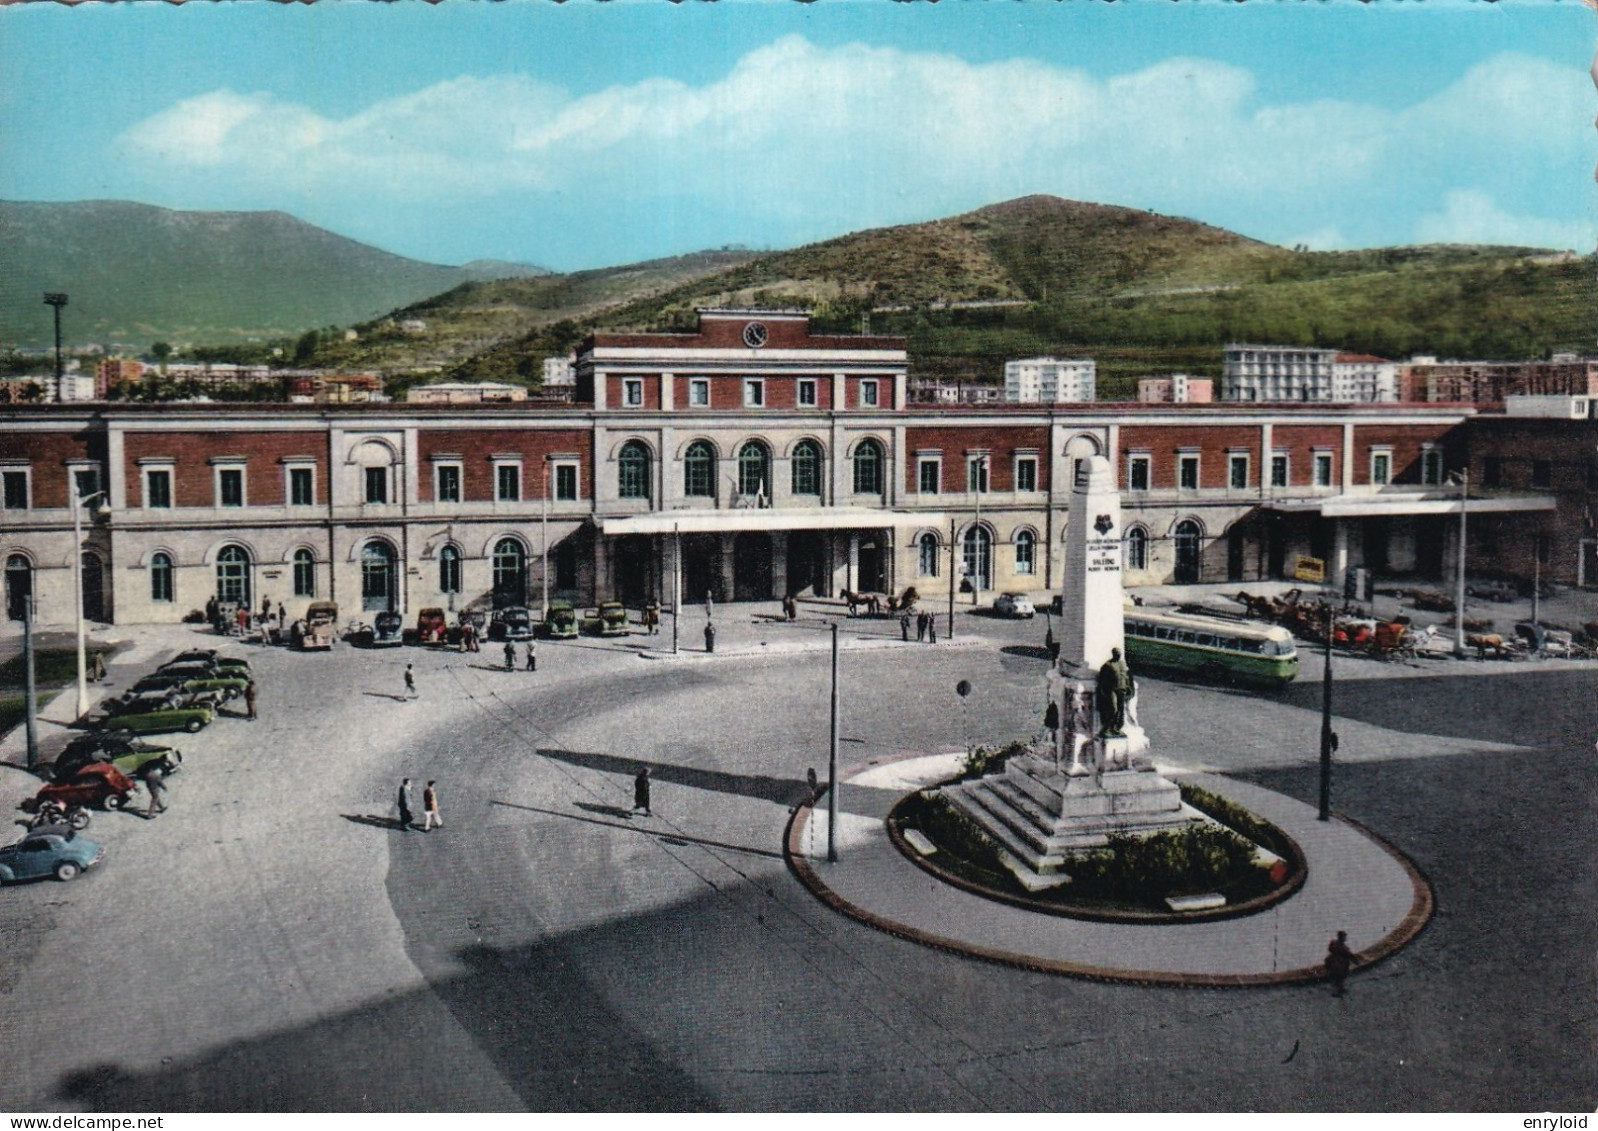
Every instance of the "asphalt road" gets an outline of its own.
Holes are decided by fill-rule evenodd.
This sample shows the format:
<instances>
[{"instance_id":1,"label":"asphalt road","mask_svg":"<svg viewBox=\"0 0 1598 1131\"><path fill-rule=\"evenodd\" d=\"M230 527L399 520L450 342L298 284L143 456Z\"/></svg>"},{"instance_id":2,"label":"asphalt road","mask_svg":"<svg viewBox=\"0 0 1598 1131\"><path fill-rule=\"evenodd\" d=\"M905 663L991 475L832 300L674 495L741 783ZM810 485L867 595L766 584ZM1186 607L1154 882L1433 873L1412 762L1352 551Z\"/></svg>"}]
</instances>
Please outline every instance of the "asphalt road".
<instances>
[{"instance_id":1,"label":"asphalt road","mask_svg":"<svg viewBox=\"0 0 1598 1131\"><path fill-rule=\"evenodd\" d=\"M1404 849L1436 884L1439 915L1412 945L1334 998L1323 989L1152 989L1088 983L973 962L886 936L827 911L792 880L779 855L782 831L811 765L825 775L828 679L825 654L646 663L599 649L548 644L537 675L489 670L497 656L340 650L327 657L257 652L262 721L224 720L192 740L163 818L100 815L91 830L112 847L106 866L72 885L37 884L0 891L0 991L10 1062L0 1074L0 1108L116 1110L1592 1110L1598 1103L1594 1024L1595 761L1591 666L1341 663L1335 701L1341 738L1334 806ZM1023 735L1041 720L1041 621L1019 627L965 617L991 647L847 653L843 673L844 760L851 764ZM1300 683L1276 697L1145 679L1141 713L1162 763L1223 769L1313 803L1320 689L1311 663ZM388 822L396 783L439 779L446 828L402 833ZM652 767L654 817L628 816L638 766ZM405 661L417 663L420 699L397 700ZM962 677L976 686L964 704L952 691Z\"/></svg>"}]
</instances>

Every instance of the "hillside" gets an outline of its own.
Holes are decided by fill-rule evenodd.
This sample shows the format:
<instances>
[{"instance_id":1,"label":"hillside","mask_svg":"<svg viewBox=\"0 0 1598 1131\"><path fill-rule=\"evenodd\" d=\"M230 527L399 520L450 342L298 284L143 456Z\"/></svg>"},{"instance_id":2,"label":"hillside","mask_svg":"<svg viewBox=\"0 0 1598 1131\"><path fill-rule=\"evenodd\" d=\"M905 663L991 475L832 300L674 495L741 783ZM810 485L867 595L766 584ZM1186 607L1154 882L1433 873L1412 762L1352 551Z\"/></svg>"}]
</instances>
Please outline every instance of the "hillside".
<instances>
[{"instance_id":1,"label":"hillside","mask_svg":"<svg viewBox=\"0 0 1598 1131\"><path fill-rule=\"evenodd\" d=\"M0 343L38 346L52 341L53 324L41 294L53 290L69 294L65 336L70 343L128 343L141 348L155 340L233 342L293 335L311 327L353 323L473 280L542 273L540 268L487 261L451 268L408 259L344 238L279 212L184 212L119 201L66 203L0 202L0 240L4 270L0 272Z\"/></svg>"},{"instance_id":2,"label":"hillside","mask_svg":"<svg viewBox=\"0 0 1598 1131\"><path fill-rule=\"evenodd\" d=\"M1099 360L1101 398L1130 395L1136 376L1175 369L1218 376L1221 344L1235 339L1336 346L1398 358L1415 353L1483 357L1539 356L1551 350L1591 350L1598 328L1592 289L1593 259L1521 247L1431 246L1316 253L1277 247L1194 221L1118 207L1034 195L941 220L856 233L789 251L764 254L604 313L603 325L613 329L686 328L701 305L798 305L815 309L820 328L894 332L906 335L915 373L998 380L1005 359L1046 354L1091 356ZM477 377L517 378L551 343L536 333L489 348L459 370ZM488 284L477 293L481 302L525 284Z\"/></svg>"}]
</instances>

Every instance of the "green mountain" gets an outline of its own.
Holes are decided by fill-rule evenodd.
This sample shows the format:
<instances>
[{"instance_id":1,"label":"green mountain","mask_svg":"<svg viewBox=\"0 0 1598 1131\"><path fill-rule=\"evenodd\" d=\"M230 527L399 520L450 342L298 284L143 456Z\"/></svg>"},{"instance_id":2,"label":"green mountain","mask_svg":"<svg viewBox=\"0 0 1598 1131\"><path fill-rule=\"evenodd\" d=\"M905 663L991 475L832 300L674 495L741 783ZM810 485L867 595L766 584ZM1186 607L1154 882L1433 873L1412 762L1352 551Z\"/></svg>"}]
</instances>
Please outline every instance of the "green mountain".
<instances>
[{"instance_id":1,"label":"green mountain","mask_svg":"<svg viewBox=\"0 0 1598 1131\"><path fill-rule=\"evenodd\" d=\"M53 341L52 313L41 301L44 291L69 294L62 335L67 343L126 343L142 348L158 338L173 342L237 342L294 335L310 327L352 323L473 280L542 274L542 268L484 261L460 267L434 265L394 255L328 232L280 212L182 212L116 200L68 203L0 203L0 344L39 346Z\"/></svg>"}]
</instances>

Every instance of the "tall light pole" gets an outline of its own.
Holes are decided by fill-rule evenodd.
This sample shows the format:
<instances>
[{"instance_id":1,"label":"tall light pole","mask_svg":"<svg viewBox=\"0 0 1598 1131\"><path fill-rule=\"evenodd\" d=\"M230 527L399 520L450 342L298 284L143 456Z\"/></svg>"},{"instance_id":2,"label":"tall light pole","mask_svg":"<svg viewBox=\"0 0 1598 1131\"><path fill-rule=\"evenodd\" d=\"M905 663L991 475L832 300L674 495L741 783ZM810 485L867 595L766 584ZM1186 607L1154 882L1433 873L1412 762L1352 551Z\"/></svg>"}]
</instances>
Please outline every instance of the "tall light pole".
<instances>
[{"instance_id":1,"label":"tall light pole","mask_svg":"<svg viewBox=\"0 0 1598 1131\"><path fill-rule=\"evenodd\" d=\"M987 483L988 459L987 455L980 455L973 459L975 495L974 535L978 552L976 560L976 567L971 576L973 607L979 605L981 584L986 578L986 556L982 552L980 513L981 499Z\"/></svg>"},{"instance_id":2,"label":"tall light pole","mask_svg":"<svg viewBox=\"0 0 1598 1131\"><path fill-rule=\"evenodd\" d=\"M1464 621L1466 586L1467 511L1468 507L1468 467L1453 473L1459 483L1461 491L1460 498L1461 504L1457 556L1455 595L1455 644L1454 653L1457 658L1464 658L1466 650L1466 639Z\"/></svg>"},{"instance_id":3,"label":"tall light pole","mask_svg":"<svg viewBox=\"0 0 1598 1131\"><path fill-rule=\"evenodd\" d=\"M55 376L56 402L60 402L64 399L62 395L62 385L63 373L61 315L62 309L68 305L68 294L58 292L46 292L43 297L44 303L54 308Z\"/></svg>"},{"instance_id":4,"label":"tall light pole","mask_svg":"<svg viewBox=\"0 0 1598 1131\"><path fill-rule=\"evenodd\" d=\"M82 546L83 542L82 523L82 507L93 500L105 497L105 491L97 491L82 497L78 495L76 481L69 486L72 496L72 509L74 536L73 570L74 582L74 602L76 629L77 689L75 718L81 719L88 711L86 648L83 593Z\"/></svg>"},{"instance_id":5,"label":"tall light pole","mask_svg":"<svg viewBox=\"0 0 1598 1131\"><path fill-rule=\"evenodd\" d=\"M1338 741L1332 729L1333 653L1332 648L1334 621L1331 602L1328 598L1326 602L1323 686L1322 721L1320 736L1320 775L1318 820L1330 821L1330 809L1332 755Z\"/></svg>"},{"instance_id":6,"label":"tall light pole","mask_svg":"<svg viewBox=\"0 0 1598 1131\"><path fill-rule=\"evenodd\" d=\"M550 461L546 454L543 463L543 481L541 527L542 557L543 561L541 575L542 599L541 615L547 620L549 605L549 560L548 515L550 503Z\"/></svg>"},{"instance_id":7,"label":"tall light pole","mask_svg":"<svg viewBox=\"0 0 1598 1131\"><path fill-rule=\"evenodd\" d=\"M838 782L839 723L838 636L838 625L834 620L831 625L831 677L828 800L828 837L827 858L829 862L837 862L836 836L839 817Z\"/></svg>"}]
</instances>

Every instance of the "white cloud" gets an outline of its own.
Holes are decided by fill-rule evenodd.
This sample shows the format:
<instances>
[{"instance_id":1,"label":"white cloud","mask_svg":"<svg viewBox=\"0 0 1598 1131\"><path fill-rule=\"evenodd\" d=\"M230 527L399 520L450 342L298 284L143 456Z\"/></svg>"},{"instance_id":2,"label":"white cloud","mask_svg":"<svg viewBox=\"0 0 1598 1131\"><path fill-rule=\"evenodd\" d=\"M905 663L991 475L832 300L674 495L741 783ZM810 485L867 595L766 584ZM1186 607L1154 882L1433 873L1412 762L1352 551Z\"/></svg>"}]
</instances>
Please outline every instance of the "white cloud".
<instances>
[{"instance_id":1,"label":"white cloud","mask_svg":"<svg viewBox=\"0 0 1598 1131\"><path fill-rule=\"evenodd\" d=\"M1274 216L1282 233L1309 223L1331 232L1355 222L1334 209L1414 208L1413 197L1473 186L1471 166L1492 178L1522 157L1541 166L1589 140L1569 136L1591 116L1582 72L1508 54L1482 63L1430 99L1397 111L1349 98L1264 103L1248 71L1209 59L1175 58L1108 79L1026 58L976 64L947 55L854 44L828 48L789 35L750 53L722 78L698 86L660 77L577 96L518 75L456 79L333 118L269 94L218 90L163 109L121 136L118 156L153 186L182 183L201 170L220 187L259 195L472 200L505 193L649 205L667 197L681 207L725 212L730 240L771 233L773 224L817 224L824 231L927 217L1030 192L1049 192L1214 217ZM1473 218L1490 239L1537 222L1464 202L1424 223L1458 227Z\"/></svg>"},{"instance_id":2,"label":"white cloud","mask_svg":"<svg viewBox=\"0 0 1598 1131\"><path fill-rule=\"evenodd\" d=\"M1427 213L1418 219L1415 229L1416 243L1488 243L1592 252L1598 239L1598 228L1590 223L1562 221L1510 213L1500 208L1491 196L1479 190L1451 190L1444 198L1442 211Z\"/></svg>"}]
</instances>

